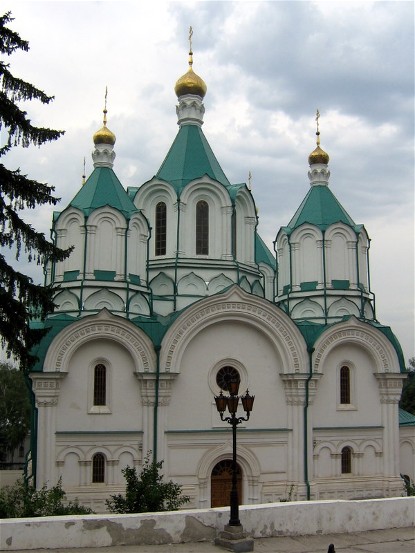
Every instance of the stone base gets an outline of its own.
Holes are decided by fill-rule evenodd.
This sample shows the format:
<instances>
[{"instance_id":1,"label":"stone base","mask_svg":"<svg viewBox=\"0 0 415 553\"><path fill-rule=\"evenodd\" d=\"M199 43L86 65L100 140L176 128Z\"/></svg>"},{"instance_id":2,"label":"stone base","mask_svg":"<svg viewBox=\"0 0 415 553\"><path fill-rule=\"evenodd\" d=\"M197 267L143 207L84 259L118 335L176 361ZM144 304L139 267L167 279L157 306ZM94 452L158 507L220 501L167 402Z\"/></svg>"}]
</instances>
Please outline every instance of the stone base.
<instances>
[{"instance_id":1,"label":"stone base","mask_svg":"<svg viewBox=\"0 0 415 553\"><path fill-rule=\"evenodd\" d=\"M216 539L215 537L215 545L222 547L228 550L233 552L238 553L250 552L254 550L254 539L248 536L243 531L242 525L234 526L226 525L223 532L222 531Z\"/></svg>"}]
</instances>

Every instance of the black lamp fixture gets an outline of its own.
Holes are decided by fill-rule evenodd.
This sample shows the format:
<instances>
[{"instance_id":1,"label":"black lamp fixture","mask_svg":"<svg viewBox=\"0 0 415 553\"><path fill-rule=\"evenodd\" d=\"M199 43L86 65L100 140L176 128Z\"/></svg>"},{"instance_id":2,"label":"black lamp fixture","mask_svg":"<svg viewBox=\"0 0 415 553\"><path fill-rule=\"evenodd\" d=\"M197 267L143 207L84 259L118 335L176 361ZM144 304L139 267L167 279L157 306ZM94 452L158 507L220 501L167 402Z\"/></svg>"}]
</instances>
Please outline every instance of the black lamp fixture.
<instances>
[{"instance_id":1,"label":"black lamp fixture","mask_svg":"<svg viewBox=\"0 0 415 553\"><path fill-rule=\"evenodd\" d=\"M248 389L243 397L238 395L240 381L238 376L234 376L227 381L227 388L230 396L223 395L222 389L219 395L215 397L216 406L222 421L226 421L232 426L233 438L232 480L232 486L230 494L230 515L229 526L241 526L239 518L239 502L237 486L236 440L236 427L242 422L246 421L250 418L250 414L252 410L255 396L250 396ZM240 399L246 416L237 416L239 401ZM226 409L228 409L230 416L225 416Z\"/></svg>"}]
</instances>

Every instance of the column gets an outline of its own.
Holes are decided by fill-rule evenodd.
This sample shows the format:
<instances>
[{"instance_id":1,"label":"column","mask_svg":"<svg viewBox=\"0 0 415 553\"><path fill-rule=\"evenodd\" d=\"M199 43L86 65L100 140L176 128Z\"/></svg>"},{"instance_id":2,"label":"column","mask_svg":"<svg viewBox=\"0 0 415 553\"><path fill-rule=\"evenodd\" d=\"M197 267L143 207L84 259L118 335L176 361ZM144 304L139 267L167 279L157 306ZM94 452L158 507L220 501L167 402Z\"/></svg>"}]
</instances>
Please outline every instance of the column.
<instances>
[{"instance_id":1,"label":"column","mask_svg":"<svg viewBox=\"0 0 415 553\"><path fill-rule=\"evenodd\" d=\"M124 261L125 253L125 242L124 242L126 230L125 228L117 227L116 230L116 268L115 266L116 271L115 280L123 280L125 277L124 269L125 269Z\"/></svg>"},{"instance_id":2,"label":"column","mask_svg":"<svg viewBox=\"0 0 415 553\"><path fill-rule=\"evenodd\" d=\"M45 485L52 488L56 483L56 457L55 444L56 422L56 410L60 389L60 380L66 376L66 373L31 373L32 386L35 396L38 413L37 442L37 469L36 476L37 487L41 487Z\"/></svg>"},{"instance_id":3,"label":"column","mask_svg":"<svg viewBox=\"0 0 415 553\"><path fill-rule=\"evenodd\" d=\"M384 476L399 476L400 472L399 461L399 419L398 406L401 394L403 380L405 380L406 375L398 373L383 373L381 374L374 374L378 381L380 395L383 431L383 451L384 467L383 472Z\"/></svg>"},{"instance_id":4,"label":"column","mask_svg":"<svg viewBox=\"0 0 415 553\"><path fill-rule=\"evenodd\" d=\"M97 226L95 225L87 225L86 247L86 251L84 252L85 258L85 272L84 279L94 279L94 262L95 246Z\"/></svg>"},{"instance_id":5,"label":"column","mask_svg":"<svg viewBox=\"0 0 415 553\"><path fill-rule=\"evenodd\" d=\"M287 475L289 481L300 483L305 483L304 464L306 445L304 442L304 411L306 403L306 387L309 376L305 374L292 373L281 375L284 384L287 404L288 406L288 424L291 431L291 438L289 438L289 445ZM306 431L307 441L308 481L313 478L313 436L312 413L311 406L317 390L317 383L322 374L314 374L308 384L308 396L307 427Z\"/></svg>"}]
</instances>

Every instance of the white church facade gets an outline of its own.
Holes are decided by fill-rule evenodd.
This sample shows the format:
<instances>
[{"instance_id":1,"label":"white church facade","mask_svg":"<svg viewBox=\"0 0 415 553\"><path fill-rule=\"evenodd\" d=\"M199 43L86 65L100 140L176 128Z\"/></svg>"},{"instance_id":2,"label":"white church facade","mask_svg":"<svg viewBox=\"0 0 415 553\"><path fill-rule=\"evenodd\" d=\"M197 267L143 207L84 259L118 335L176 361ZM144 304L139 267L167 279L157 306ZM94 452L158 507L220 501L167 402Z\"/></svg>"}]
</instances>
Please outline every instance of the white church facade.
<instances>
[{"instance_id":1,"label":"white church facade","mask_svg":"<svg viewBox=\"0 0 415 553\"><path fill-rule=\"evenodd\" d=\"M278 230L272 254L257 233L258 217L253 194L245 183L230 184L202 130L206 85L194 71L191 51L188 70L176 83L179 132L155 176L140 186L124 189L113 170L115 136L108 128L105 108L104 125L94 136L94 170L67 207L53 216L53 238L60 248L75 246L70 258L47 267L47 282L58 286L55 312L38 325L49 329L36 351L39 360L31 372L37 422L29 471L39 485L54 485L60 477L69 498L77 497L98 512L105 510L105 499L124 490L123 467L140 467L148 452L163 463L165 476L182 485L194 508L224 505L228 499L232 436L229 424L220 420L213 397L226 389L229 375L239 379L241 392L249 389L256 398L251 419L238 427L238 483L241 503L250 504L292 499L316 499L386 497L404 494L401 473L414 480L415 448L415 417L398 411L404 373L401 349L390 328L377 321L369 271L369 237L363 225L356 225L329 189L329 156L321 149L318 131L316 149L309 155L309 191L289 223Z\"/></svg>"}]
</instances>

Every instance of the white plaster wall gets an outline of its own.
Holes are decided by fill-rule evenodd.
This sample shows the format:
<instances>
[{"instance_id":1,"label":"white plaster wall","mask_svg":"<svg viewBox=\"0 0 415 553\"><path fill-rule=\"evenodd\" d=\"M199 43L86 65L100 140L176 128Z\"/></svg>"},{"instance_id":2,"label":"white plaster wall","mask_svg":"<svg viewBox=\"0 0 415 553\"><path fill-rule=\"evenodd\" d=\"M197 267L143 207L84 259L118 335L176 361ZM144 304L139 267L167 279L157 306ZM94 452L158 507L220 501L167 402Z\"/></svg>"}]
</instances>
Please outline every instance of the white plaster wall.
<instances>
[{"instance_id":1,"label":"white plaster wall","mask_svg":"<svg viewBox=\"0 0 415 553\"><path fill-rule=\"evenodd\" d=\"M313 426L320 427L379 426L381 425L381 409L378 382L374 376L376 365L366 350L359 345L346 341L331 349L320 369L323 374L318 385L318 389L313 406ZM342 365L348 365L352 368L351 391L351 407L340 406L339 397L339 370Z\"/></svg>"},{"instance_id":2,"label":"white plaster wall","mask_svg":"<svg viewBox=\"0 0 415 553\"><path fill-rule=\"evenodd\" d=\"M258 405L254 404L252 420L246 423L245 427L266 428L286 427L287 422L285 407L285 398L283 385L278 375L282 368L282 364L275 345L252 325L245 324L241 321L222 321L204 328L188 343L182 358L181 366L177 368L180 372L175 382L169 412L168 429L206 429L206 421L210 421L209 427L219 427L227 424L220 421L216 408L213 404L213 395L219 393L215 378L219 366L234 365L240 372L242 379L240 392L244 394L246 387L259 398ZM247 373L245 378L243 372Z\"/></svg>"},{"instance_id":3,"label":"white plaster wall","mask_svg":"<svg viewBox=\"0 0 415 553\"><path fill-rule=\"evenodd\" d=\"M229 508L186 510L176 512L102 516L98 515L49 517L30 519L6 519L0 522L0 550L11 551L29 549L41 549L103 547L122 545L134 545L210 541L223 530L229 519ZM289 536L355 532L372 530L411 527L415 525L415 497L357 501L325 501L281 503L245 506L240 507L240 518L244 529L248 534L259 538L283 535Z\"/></svg>"},{"instance_id":4,"label":"white plaster wall","mask_svg":"<svg viewBox=\"0 0 415 553\"><path fill-rule=\"evenodd\" d=\"M137 430L142 428L142 415L140 391L138 382L134 375L134 363L128 351L115 341L99 339L93 339L78 348L71 357L68 367L68 374L61 385L56 424L56 431L86 431ZM90 376L95 364L104 362L108 367L110 413L96 414L90 413L92 380Z\"/></svg>"}]
</instances>

